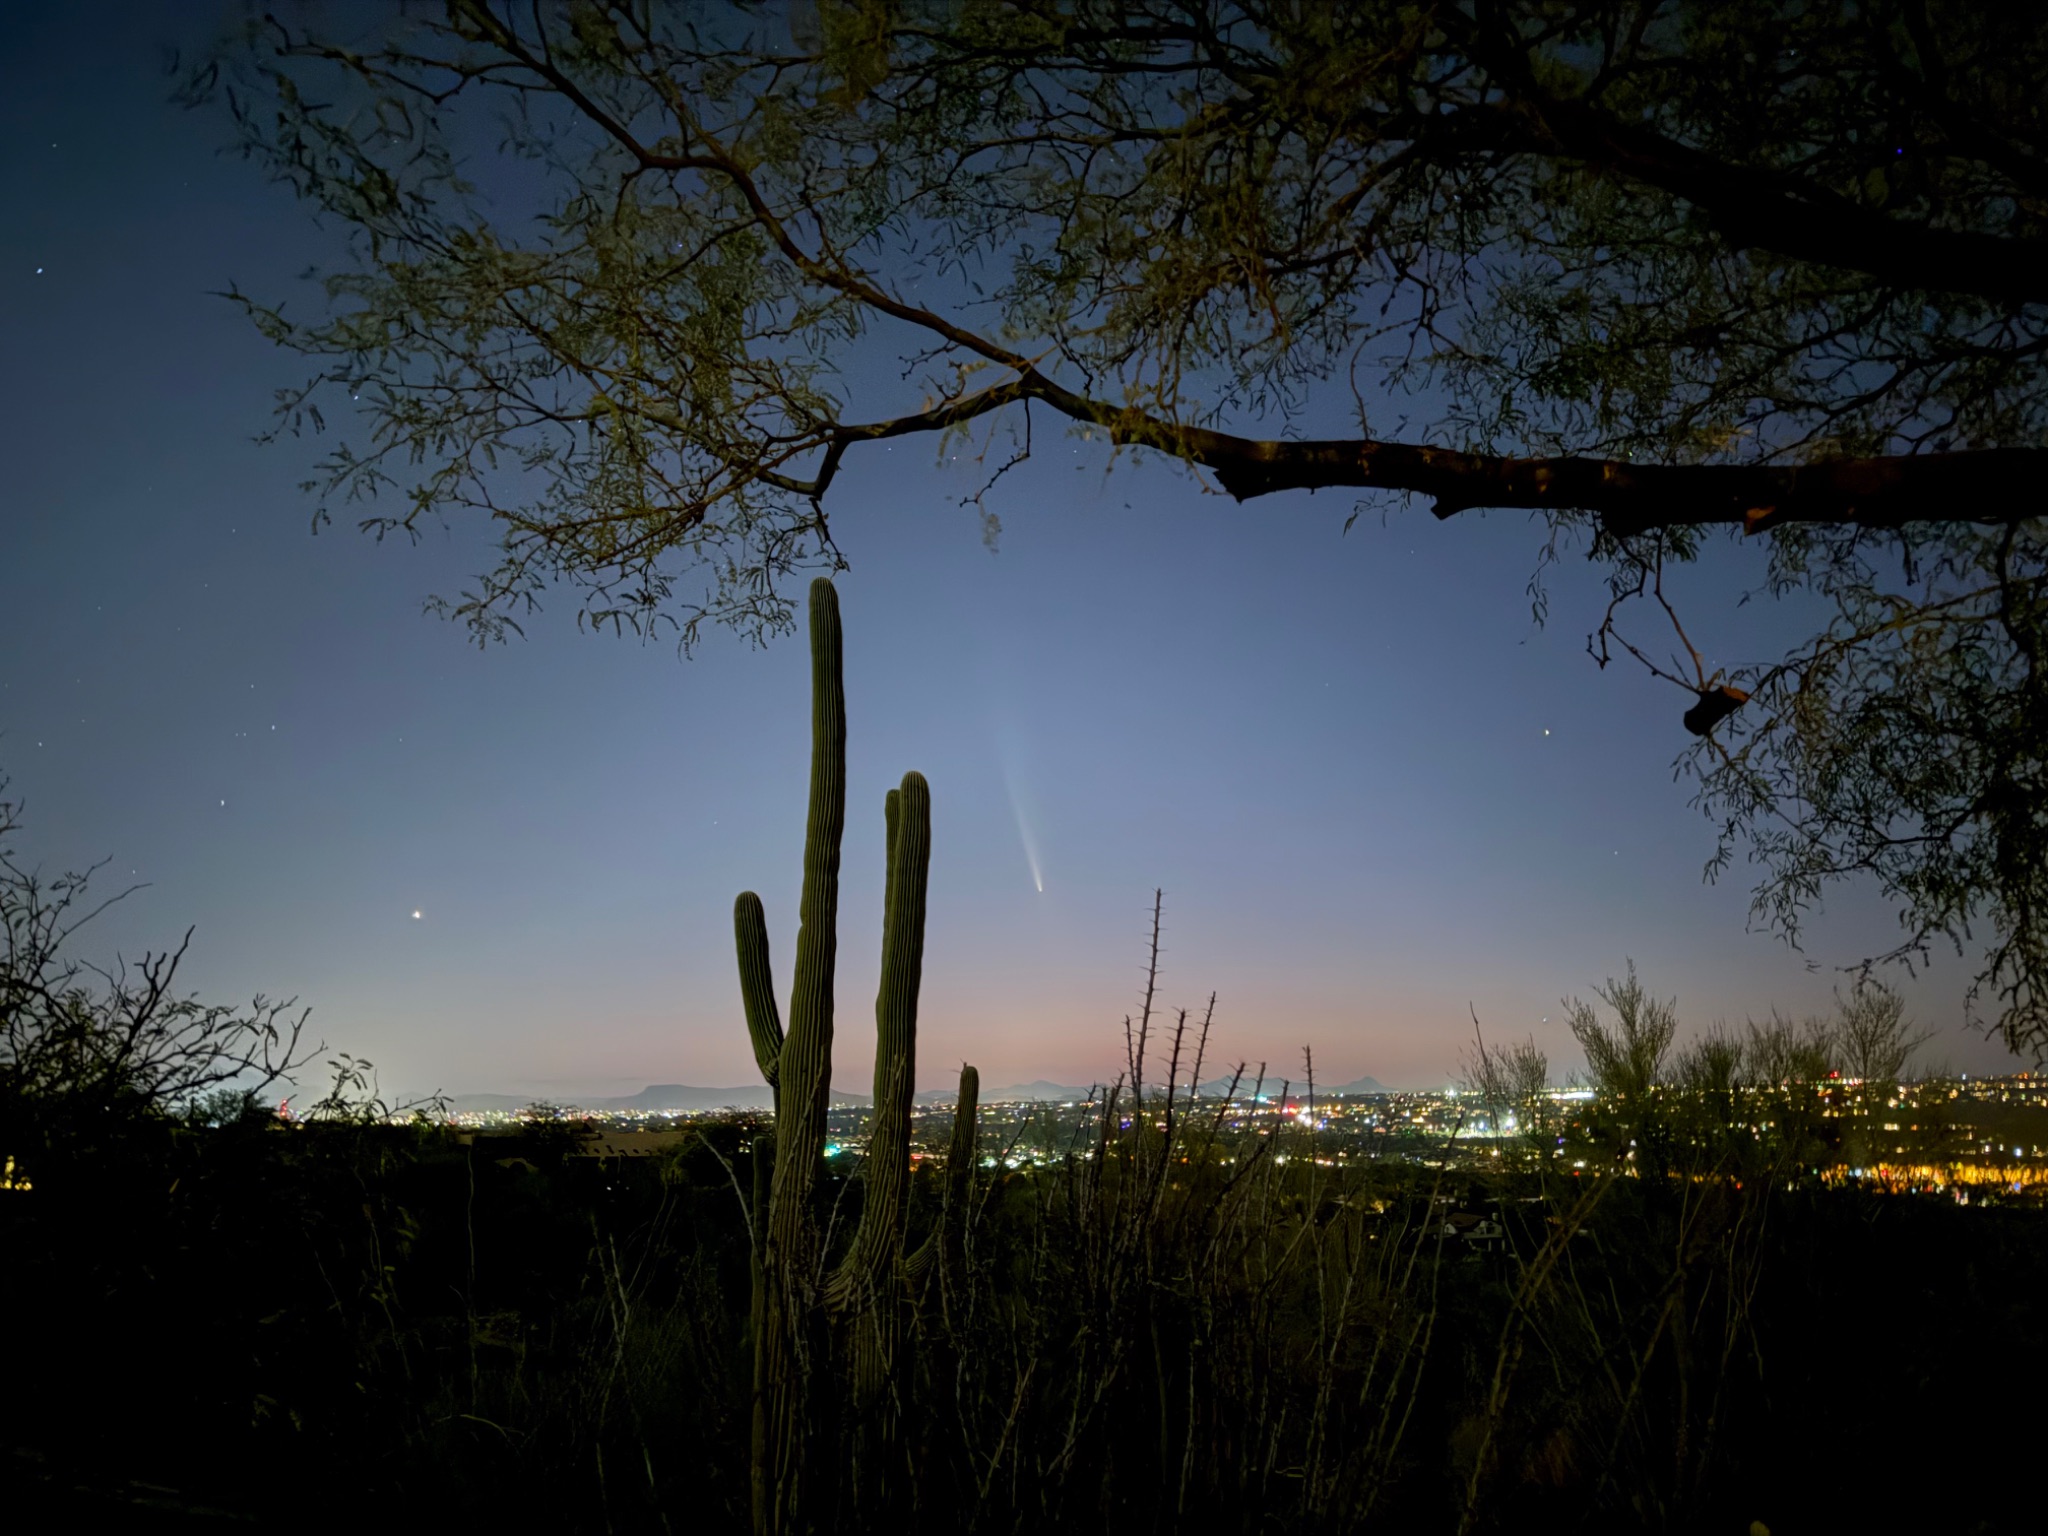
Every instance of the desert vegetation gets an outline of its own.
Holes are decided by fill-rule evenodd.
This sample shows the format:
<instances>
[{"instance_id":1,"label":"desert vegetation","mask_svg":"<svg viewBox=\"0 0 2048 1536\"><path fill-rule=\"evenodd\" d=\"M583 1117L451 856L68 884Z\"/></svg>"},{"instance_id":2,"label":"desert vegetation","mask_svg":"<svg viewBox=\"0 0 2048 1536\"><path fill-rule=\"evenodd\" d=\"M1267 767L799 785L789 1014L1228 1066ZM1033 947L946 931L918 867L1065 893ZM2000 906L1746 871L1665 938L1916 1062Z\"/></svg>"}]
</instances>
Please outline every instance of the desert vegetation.
<instances>
[{"instance_id":1,"label":"desert vegetation","mask_svg":"<svg viewBox=\"0 0 2048 1536\"><path fill-rule=\"evenodd\" d=\"M800 1371L808 1418L777 1469L805 1480L784 1527L993 1530L1595 1529L1818 1530L1891 1515L2009 1530L1998 1472L2024 1455L2025 1421L1992 1410L2048 1350L2025 1277L2048 1256L2040 1215L1826 1187L1805 1162L1828 1132L1820 1116L1747 1146L1717 1136L1705 1100L1668 1087L1643 1105L1606 1105L1556 1128L1572 1158L1524 1155L1496 1173L1329 1163L1314 1125L1272 1113L1237 1131L1226 1105L1187 1096L1201 1028L1169 1018L1160 1089L1108 1088L1063 1157L1045 1169L925 1155L906 1180L904 1231L929 1267L902 1270L886 1374L873 1380L831 1314ZM156 1104L32 1165L33 1189L5 1195L6 1298L15 1367L5 1429L16 1479L138 1521L319 1507L335 1516L538 1520L589 1531L754 1528L759 1259L748 1235L766 1125L716 1118L659 1165L584 1158L564 1122L538 1119L505 1138L466 1138L426 1116L393 1125L381 1105L336 1103L310 1124ZM835 1159L813 1189L818 1264L844 1266L870 1207L870 1160ZM1497 1216L1507 1235L1498 1252L1474 1253L1446 1224L1453 1210ZM1627 1140L1664 1149L1661 1177L1625 1155ZM6 1130L18 1139L37 1111L14 1104ZM1872 1445L1903 1446L1878 1476Z\"/></svg>"}]
</instances>

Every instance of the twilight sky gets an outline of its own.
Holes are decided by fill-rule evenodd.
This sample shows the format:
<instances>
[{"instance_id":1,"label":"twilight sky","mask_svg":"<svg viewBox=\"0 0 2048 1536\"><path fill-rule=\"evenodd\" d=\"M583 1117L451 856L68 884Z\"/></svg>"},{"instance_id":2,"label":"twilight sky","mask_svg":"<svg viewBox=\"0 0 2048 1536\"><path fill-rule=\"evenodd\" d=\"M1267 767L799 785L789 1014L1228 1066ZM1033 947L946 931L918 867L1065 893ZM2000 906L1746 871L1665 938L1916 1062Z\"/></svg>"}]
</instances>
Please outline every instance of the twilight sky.
<instances>
[{"instance_id":1,"label":"twilight sky","mask_svg":"<svg viewBox=\"0 0 2048 1536\"><path fill-rule=\"evenodd\" d=\"M483 651L420 606L485 562L471 525L413 547L374 544L342 525L312 537L303 480L320 444L255 445L275 389L301 375L212 291L318 301L297 276L335 248L290 197L218 147L223 123L167 106L160 48L204 44L226 7L14 7L0 30L0 464L0 761L29 817L20 852L55 869L107 858L103 885L148 884L86 932L86 957L159 947L197 925L184 980L209 1000L297 994L327 1044L375 1061L387 1091L625 1092L651 1081L752 1082L730 945L733 894L762 892L784 995L794 940L808 750L807 662L800 636L758 650L717 631L696 652L577 634L566 597L515 643ZM850 791L840 930L838 1084L866 1091L879 934L882 793L912 766L932 780L935 833L918 1078L934 1087L971 1059L987 1083L1104 1078L1121 1062L1123 1014L1136 1005L1151 889L1167 890L1163 1000L1195 1009L1217 991L1216 1053L1293 1074L1308 1043L1322 1079L1437 1085L1455 1072L1474 1006L1492 1038L1533 1033L1559 1075L1579 1064L1558 1005L1634 961L1689 1025L1827 1007L1836 966L1895 942L1892 914L1869 895L1838 894L1799 954L1745 927L1748 881L1701 882L1712 836L1671 775L1686 698L1632 669L1597 672L1582 648L1600 605L1586 569L1558 574L1548 629L1533 627L1524 593L1538 537L1520 513L1436 522L1419 506L1339 532L1353 501L1329 492L1233 504L1179 471L1041 432L1037 459L1004 482L997 554L959 502L979 481L915 442L853 456L833 493L846 631ZM1685 615L1717 663L1774 654L1791 618L1734 600L1754 572L1731 551L1678 579ZM1947 954L1907 994L1955 1069L2000 1070L2012 1059L1961 1024L1970 965Z\"/></svg>"}]
</instances>

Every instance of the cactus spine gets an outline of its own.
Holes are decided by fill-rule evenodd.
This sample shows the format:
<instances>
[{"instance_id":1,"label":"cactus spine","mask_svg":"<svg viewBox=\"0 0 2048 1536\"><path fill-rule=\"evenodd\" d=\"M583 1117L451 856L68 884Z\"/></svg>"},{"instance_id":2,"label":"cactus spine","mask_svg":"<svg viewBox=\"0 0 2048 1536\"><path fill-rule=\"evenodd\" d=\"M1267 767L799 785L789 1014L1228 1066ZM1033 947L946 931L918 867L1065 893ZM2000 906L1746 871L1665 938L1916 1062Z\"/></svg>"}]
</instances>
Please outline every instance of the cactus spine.
<instances>
[{"instance_id":1,"label":"cactus spine","mask_svg":"<svg viewBox=\"0 0 2048 1536\"><path fill-rule=\"evenodd\" d=\"M757 1062L775 1097L775 1136L757 1143L756 1157L775 1156L764 1205L755 1215L755 1358L752 1487L755 1530L765 1536L794 1536L820 1523L804 1458L830 1445L827 1356L834 1331L851 1346L855 1400L863 1409L883 1396L900 1336L916 1030L930 853L930 799L925 778L913 771L886 798L887 856L882 976L876 1002L877 1036L873 1120L864 1174L865 1198L858 1227L843 1261L825 1277L813 1210L829 1110L838 880L845 800L845 729L841 630L835 589L820 577L810 591L813 745L799 934L786 1034L774 995L764 909L756 893L744 892L736 899L734 921L743 1008ZM971 1066L964 1070L953 1138L956 1186L971 1164L976 1077Z\"/></svg>"}]
</instances>

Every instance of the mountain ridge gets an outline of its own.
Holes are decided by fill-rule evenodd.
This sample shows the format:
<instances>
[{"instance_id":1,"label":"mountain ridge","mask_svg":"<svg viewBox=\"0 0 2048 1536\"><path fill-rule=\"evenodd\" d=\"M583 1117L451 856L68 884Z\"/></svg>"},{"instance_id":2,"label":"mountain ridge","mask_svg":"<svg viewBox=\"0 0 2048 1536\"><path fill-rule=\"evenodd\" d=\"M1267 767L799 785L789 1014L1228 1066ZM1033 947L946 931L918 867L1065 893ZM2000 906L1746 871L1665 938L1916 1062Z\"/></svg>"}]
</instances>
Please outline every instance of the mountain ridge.
<instances>
[{"instance_id":1,"label":"mountain ridge","mask_svg":"<svg viewBox=\"0 0 2048 1536\"><path fill-rule=\"evenodd\" d=\"M447 1102L452 1112L518 1112L539 1101L589 1113L660 1112L698 1113L723 1109L771 1109L773 1096L765 1084L720 1087L670 1083L650 1085L633 1094L577 1098L487 1093L449 1095ZM1107 1084L1071 1085L1039 1079L990 1090L980 1095L983 1103L1074 1102L1084 1100ZM1356 1094L1381 1094L1391 1091L1369 1076L1341 1085L1317 1089L1317 1098ZM915 1097L919 1104L951 1103L958 1092L954 1085L921 1090ZM845 1109L870 1105L871 1095L835 1091L831 1104ZM1219 1078L1196 1086L1201 1097L1215 1100L1230 1088L1230 1078ZM1281 1083L1276 1078L1266 1083L1265 1096L1276 1094ZM1249 1092L1253 1084L1248 1078L1237 1083L1240 1094ZM1147 1085L1148 1095L1163 1093L1163 1084Z\"/></svg>"}]
</instances>

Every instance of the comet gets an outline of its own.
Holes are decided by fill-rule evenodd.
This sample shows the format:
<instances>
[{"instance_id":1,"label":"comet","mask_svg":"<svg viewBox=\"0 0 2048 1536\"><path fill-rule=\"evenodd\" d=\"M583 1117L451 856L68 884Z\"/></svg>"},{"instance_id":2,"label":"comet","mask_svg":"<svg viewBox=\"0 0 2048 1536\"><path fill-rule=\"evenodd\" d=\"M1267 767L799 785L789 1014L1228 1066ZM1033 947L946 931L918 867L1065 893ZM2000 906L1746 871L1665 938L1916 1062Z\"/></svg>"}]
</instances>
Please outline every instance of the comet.
<instances>
[{"instance_id":1,"label":"comet","mask_svg":"<svg viewBox=\"0 0 2048 1536\"><path fill-rule=\"evenodd\" d=\"M1004 781L1017 827L1020 842L1035 889L1040 894L1044 893L1043 873L1036 840L1017 787L1016 778L1010 762L1010 753L1004 754Z\"/></svg>"}]
</instances>

